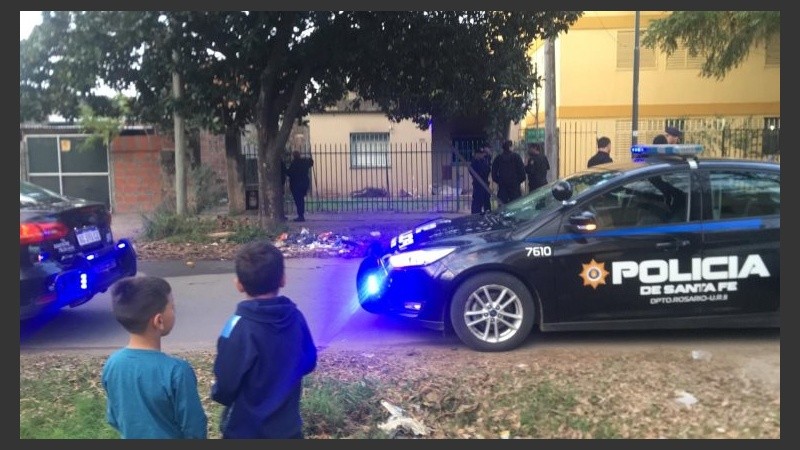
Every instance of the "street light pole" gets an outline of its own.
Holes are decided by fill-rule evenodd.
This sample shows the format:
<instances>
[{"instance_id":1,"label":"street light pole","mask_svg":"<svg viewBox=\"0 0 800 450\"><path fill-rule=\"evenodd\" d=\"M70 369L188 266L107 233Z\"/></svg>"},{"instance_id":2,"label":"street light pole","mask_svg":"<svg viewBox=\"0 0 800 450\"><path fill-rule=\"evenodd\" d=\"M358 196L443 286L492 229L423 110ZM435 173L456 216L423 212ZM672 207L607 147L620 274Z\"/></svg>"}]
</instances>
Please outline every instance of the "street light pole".
<instances>
[{"instance_id":1,"label":"street light pole","mask_svg":"<svg viewBox=\"0 0 800 450\"><path fill-rule=\"evenodd\" d=\"M635 13L634 49L633 62L633 84L632 107L632 129L631 144L635 146L638 142L638 94L639 72L639 56L640 51L639 34L640 11L636 10Z\"/></svg>"}]
</instances>

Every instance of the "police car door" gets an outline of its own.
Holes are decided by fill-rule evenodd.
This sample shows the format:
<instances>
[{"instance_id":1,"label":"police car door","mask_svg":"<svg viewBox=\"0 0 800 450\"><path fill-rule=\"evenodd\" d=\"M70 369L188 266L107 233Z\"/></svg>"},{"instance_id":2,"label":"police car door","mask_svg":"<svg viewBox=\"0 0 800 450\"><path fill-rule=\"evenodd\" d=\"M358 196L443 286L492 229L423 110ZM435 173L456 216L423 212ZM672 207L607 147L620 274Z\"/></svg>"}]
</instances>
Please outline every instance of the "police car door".
<instances>
[{"instance_id":1,"label":"police car door","mask_svg":"<svg viewBox=\"0 0 800 450\"><path fill-rule=\"evenodd\" d=\"M780 305L780 172L776 170L748 169L741 165L713 168L704 167L701 171L706 191L711 193L708 207L704 208L707 219L704 226L704 251L699 283L711 292L716 291L713 304L715 313L721 316L723 322L731 316L752 315L746 322L753 326L774 325L774 323L760 323L758 319L777 321Z\"/></svg>"},{"instance_id":2,"label":"police car door","mask_svg":"<svg viewBox=\"0 0 800 450\"><path fill-rule=\"evenodd\" d=\"M576 204L562 219L560 244L556 262L557 272L563 279L557 281L559 315L561 324L616 320L663 319L678 315L700 314L696 304L669 304L662 302L665 287L678 279L691 275L688 264L701 253L701 234L698 208L692 208L691 203L699 195L689 195L698 183L693 183L688 166L675 166L670 172L644 176L622 182Z\"/></svg>"}]
</instances>

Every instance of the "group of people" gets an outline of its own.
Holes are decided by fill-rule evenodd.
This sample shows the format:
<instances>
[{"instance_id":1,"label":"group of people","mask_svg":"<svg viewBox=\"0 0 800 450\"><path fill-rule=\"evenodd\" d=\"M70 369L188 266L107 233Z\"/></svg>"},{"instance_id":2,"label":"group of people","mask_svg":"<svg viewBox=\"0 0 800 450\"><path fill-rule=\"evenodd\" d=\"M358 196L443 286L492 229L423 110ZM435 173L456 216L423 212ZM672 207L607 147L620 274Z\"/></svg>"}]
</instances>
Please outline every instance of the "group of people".
<instances>
[{"instance_id":1,"label":"group of people","mask_svg":"<svg viewBox=\"0 0 800 450\"><path fill-rule=\"evenodd\" d=\"M610 156L611 148L611 141L608 137L604 136L597 139L597 152L587 161L587 168L589 168L601 164L612 163L614 159ZM679 144L682 136L682 132L678 128L671 126L665 128L665 134L658 134L653 140L652 144L666 144L670 145Z\"/></svg>"},{"instance_id":2,"label":"group of people","mask_svg":"<svg viewBox=\"0 0 800 450\"><path fill-rule=\"evenodd\" d=\"M527 179L529 192L547 184L547 176L550 166L540 143L528 143L528 162L523 162L521 156L512 150L512 140L503 141L501 154L492 160L489 147L485 144L474 151L470 167L472 179L472 193L471 214L482 214L491 210L491 191L489 181L490 177L497 186L497 197L500 203L505 204L522 196L521 185ZM597 151L587 161L587 168L602 164L612 163L610 138L603 136L597 139ZM679 144L682 134L677 127L670 126L665 128L665 134L658 134L652 144Z\"/></svg>"},{"instance_id":3,"label":"group of people","mask_svg":"<svg viewBox=\"0 0 800 450\"><path fill-rule=\"evenodd\" d=\"M300 403L302 392L302 378L316 368L317 350L305 318L294 302L279 293L286 283L283 254L273 244L263 240L244 244L235 257L235 289L245 297L237 303L235 311L223 327L218 338L213 369L214 380L210 394L212 399L224 406L220 423L222 438L264 438L303 439ZM161 340L170 333L177 320L171 285L163 278L152 276L139 276L121 279L112 286L112 307L116 320L130 333L127 345L111 354L103 366L101 378L107 397L106 420L125 439L207 439L208 421L199 394L196 374L189 362L161 351Z\"/></svg>"},{"instance_id":4,"label":"group of people","mask_svg":"<svg viewBox=\"0 0 800 450\"><path fill-rule=\"evenodd\" d=\"M478 148L474 153L470 168L473 189L471 209L472 214L482 214L491 210L491 192L489 184L489 176L498 185L497 198L503 205L522 196L521 185L527 179L529 192L547 183L547 173L550 168L549 161L542 151L541 143L528 143L528 161L524 164L521 156L512 150L512 141L508 140L502 143L502 152L492 160L489 147L485 145Z\"/></svg>"}]
</instances>

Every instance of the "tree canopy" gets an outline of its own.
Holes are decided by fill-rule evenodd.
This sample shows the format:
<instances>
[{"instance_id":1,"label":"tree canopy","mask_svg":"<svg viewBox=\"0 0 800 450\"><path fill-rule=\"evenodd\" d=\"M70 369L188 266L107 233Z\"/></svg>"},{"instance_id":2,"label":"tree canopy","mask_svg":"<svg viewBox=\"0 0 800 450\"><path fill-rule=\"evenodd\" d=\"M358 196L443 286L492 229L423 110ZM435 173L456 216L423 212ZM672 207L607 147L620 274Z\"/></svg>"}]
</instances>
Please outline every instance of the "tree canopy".
<instances>
[{"instance_id":1,"label":"tree canopy","mask_svg":"<svg viewBox=\"0 0 800 450\"><path fill-rule=\"evenodd\" d=\"M666 18L655 20L649 24L641 44L651 48L658 48L670 55L681 45L687 48L689 55L695 57L699 55L705 58L701 71L701 76L723 79L729 71L741 64L754 46L766 44L772 36L780 36L780 11L674 11Z\"/></svg>"},{"instance_id":2,"label":"tree canopy","mask_svg":"<svg viewBox=\"0 0 800 450\"><path fill-rule=\"evenodd\" d=\"M261 221L283 218L282 155L293 125L308 114L337 103L349 91L374 102L392 120L410 119L424 130L433 117L485 116L497 125L520 119L530 107L532 92L540 81L526 53L535 40L563 33L581 16L581 11L415 11L393 12L343 11L87 11L79 12L45 12L42 22L26 41L20 42L20 118L40 118L56 112L68 118L78 116L80 102L98 102L91 89L103 82L117 89L135 88L137 95L131 105L131 114L144 121L164 124L177 109L190 122L213 129L238 129L255 122L257 133ZM178 71L184 84L184 96L177 102L169 94L172 70Z\"/></svg>"}]
</instances>

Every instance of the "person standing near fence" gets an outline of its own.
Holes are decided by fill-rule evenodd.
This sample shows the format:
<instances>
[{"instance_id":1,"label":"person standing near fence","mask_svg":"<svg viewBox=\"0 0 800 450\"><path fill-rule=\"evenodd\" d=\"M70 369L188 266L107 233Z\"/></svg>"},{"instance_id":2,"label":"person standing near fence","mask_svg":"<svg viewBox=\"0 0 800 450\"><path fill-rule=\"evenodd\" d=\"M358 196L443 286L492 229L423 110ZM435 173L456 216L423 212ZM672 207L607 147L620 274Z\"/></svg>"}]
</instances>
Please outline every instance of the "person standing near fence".
<instances>
[{"instance_id":1,"label":"person standing near fence","mask_svg":"<svg viewBox=\"0 0 800 450\"><path fill-rule=\"evenodd\" d=\"M489 187L489 177L491 170L490 158L487 146L481 146L474 151L471 164L472 190L473 188L471 210L472 214L482 214L491 210L491 194L488 189Z\"/></svg>"},{"instance_id":2,"label":"person standing near fence","mask_svg":"<svg viewBox=\"0 0 800 450\"><path fill-rule=\"evenodd\" d=\"M682 133L678 128L671 126L665 128L667 143L672 145L681 143Z\"/></svg>"},{"instance_id":3,"label":"person standing near fence","mask_svg":"<svg viewBox=\"0 0 800 450\"><path fill-rule=\"evenodd\" d=\"M612 163L613 161L610 155L611 145L611 141L609 137L603 136L597 140L597 150L596 154L591 157L588 161L587 166L589 168L601 164Z\"/></svg>"},{"instance_id":4,"label":"person standing near fence","mask_svg":"<svg viewBox=\"0 0 800 450\"><path fill-rule=\"evenodd\" d=\"M494 160L492 164L492 178L498 185L497 197L501 203L506 204L522 196L520 184L526 180L525 166L520 155L511 150L513 143L509 140L505 140L502 145L503 151Z\"/></svg>"},{"instance_id":5,"label":"person standing near fence","mask_svg":"<svg viewBox=\"0 0 800 450\"><path fill-rule=\"evenodd\" d=\"M296 150L292 152L292 159L285 173L289 180L289 185L297 211L297 217L292 221L299 222L305 222L305 198L310 187L310 180L309 171L313 165L313 159L310 157L303 157L299 151Z\"/></svg>"},{"instance_id":6,"label":"person standing near fence","mask_svg":"<svg viewBox=\"0 0 800 450\"><path fill-rule=\"evenodd\" d=\"M546 184L547 184L547 173L550 168L549 162L547 158L542 152L542 147L539 142L528 143L528 161L525 167L525 171L528 177L528 192L530 192Z\"/></svg>"}]
</instances>

